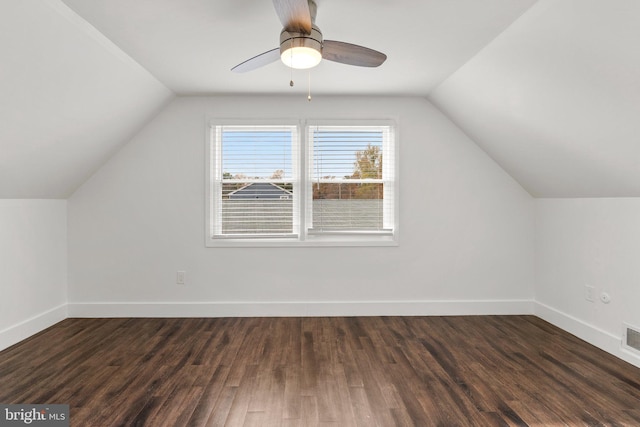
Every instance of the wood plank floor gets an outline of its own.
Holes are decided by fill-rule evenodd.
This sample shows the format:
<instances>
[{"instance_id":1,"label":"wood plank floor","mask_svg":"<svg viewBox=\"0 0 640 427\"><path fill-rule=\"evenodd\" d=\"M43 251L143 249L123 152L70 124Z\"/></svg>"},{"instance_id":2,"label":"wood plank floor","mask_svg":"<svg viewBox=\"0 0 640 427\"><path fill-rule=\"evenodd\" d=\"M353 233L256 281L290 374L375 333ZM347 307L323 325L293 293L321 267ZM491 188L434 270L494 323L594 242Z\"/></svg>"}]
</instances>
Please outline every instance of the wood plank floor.
<instances>
[{"instance_id":1,"label":"wood plank floor","mask_svg":"<svg viewBox=\"0 0 640 427\"><path fill-rule=\"evenodd\" d=\"M0 353L0 403L69 403L72 426L368 426L565 426L640 425L640 370L599 350L533 316L480 316L476 317L373 317L168 319L68 319Z\"/></svg>"}]
</instances>

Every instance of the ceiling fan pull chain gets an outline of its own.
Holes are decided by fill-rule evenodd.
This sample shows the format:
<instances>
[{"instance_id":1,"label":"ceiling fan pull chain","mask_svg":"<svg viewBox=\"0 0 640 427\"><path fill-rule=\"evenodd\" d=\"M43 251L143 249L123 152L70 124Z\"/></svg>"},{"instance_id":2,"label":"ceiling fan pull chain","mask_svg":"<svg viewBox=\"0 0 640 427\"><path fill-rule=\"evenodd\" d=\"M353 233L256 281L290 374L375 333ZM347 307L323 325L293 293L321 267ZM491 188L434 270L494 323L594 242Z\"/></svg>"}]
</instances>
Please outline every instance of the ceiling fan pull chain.
<instances>
[{"instance_id":1,"label":"ceiling fan pull chain","mask_svg":"<svg viewBox=\"0 0 640 427\"><path fill-rule=\"evenodd\" d=\"M308 100L310 103L312 98L311 95L311 85L310 76L311 72L309 69L308 76Z\"/></svg>"},{"instance_id":2,"label":"ceiling fan pull chain","mask_svg":"<svg viewBox=\"0 0 640 427\"><path fill-rule=\"evenodd\" d=\"M293 67L290 67L290 87L292 87L294 86L293 75ZM293 50L294 49L290 49L291 55L291 60L293 63ZM291 47L293 48L293 38L291 41Z\"/></svg>"}]
</instances>

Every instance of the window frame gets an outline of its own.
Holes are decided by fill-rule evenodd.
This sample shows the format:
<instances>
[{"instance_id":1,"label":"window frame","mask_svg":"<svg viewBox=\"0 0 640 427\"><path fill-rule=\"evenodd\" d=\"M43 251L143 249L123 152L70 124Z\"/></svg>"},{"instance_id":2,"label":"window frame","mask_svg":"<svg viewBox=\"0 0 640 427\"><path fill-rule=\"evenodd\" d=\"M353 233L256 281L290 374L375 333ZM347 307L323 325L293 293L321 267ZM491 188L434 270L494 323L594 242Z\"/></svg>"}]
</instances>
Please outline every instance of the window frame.
<instances>
[{"instance_id":1,"label":"window frame","mask_svg":"<svg viewBox=\"0 0 640 427\"><path fill-rule=\"evenodd\" d=\"M224 131L235 132L241 131L248 132L256 131L271 132L291 132L291 176L281 180L269 178L258 179L254 178L238 179L225 179L223 175L223 148L221 144L215 144L213 155L210 159L213 165L210 178L211 192L209 196L213 199L210 203L211 213L211 227L209 231L212 239L296 239L300 228L298 223L299 199L298 191L300 186L299 157L298 151L299 147L299 137L300 127L296 124L256 124L250 125L226 124L222 125L218 124L211 126L211 138L218 141ZM292 183L292 233L279 232L258 234L253 233L222 234L223 225L222 216L222 205L214 206L213 200L222 200L224 183L269 183L273 184L281 182ZM218 129L222 127L227 129Z\"/></svg>"},{"instance_id":2,"label":"window frame","mask_svg":"<svg viewBox=\"0 0 640 427\"><path fill-rule=\"evenodd\" d=\"M352 121L320 120L310 120L305 123L304 130L307 138L305 142L307 147L306 181L301 184L306 186L307 197L306 201L308 209L305 211L306 225L305 234L311 238L317 236L340 235L374 235L378 236L393 235L396 225L396 205L395 201L396 189L394 185L396 168L394 163L396 158L395 145L395 127L393 123L377 121L368 121L364 125L361 121L357 124ZM325 230L312 228L313 205L313 191L312 186L317 183L350 184L369 184L374 183L383 185L384 195L382 201L383 221L382 230ZM343 130L347 133L361 131L365 132L374 131L380 131L386 134L381 148L383 162L381 178L362 178L358 179L346 178L335 178L327 179L314 177L314 168L316 163L315 152L315 141L313 137L314 128L318 128L322 131L329 132L339 132ZM386 211L391 215L385 215Z\"/></svg>"},{"instance_id":3,"label":"window frame","mask_svg":"<svg viewBox=\"0 0 640 427\"><path fill-rule=\"evenodd\" d=\"M205 247L305 247L332 246L336 247L347 246L397 246L399 239L399 139L397 121L393 119L324 119L320 120L310 119L257 119L208 119L206 125L205 176ZM296 149L292 149L292 167L295 172L293 178L297 190L294 206L294 226L293 235L261 237L257 235L248 235L228 237L214 237L213 232L215 224L216 200L213 193L216 189L214 172L221 155L216 139L216 126L295 126L297 130L297 141L292 142ZM385 165L391 166L393 170L392 178L383 185L391 186L393 195L386 203L391 203L393 218L391 222L392 230L386 232L366 231L313 232L308 229L307 224L311 210L307 209L312 197L311 189L312 181L309 171L313 161L313 141L308 137L311 126L361 127L374 127L389 126L389 139L383 147L384 152L392 154L383 156L383 180L387 179L384 175Z\"/></svg>"}]
</instances>

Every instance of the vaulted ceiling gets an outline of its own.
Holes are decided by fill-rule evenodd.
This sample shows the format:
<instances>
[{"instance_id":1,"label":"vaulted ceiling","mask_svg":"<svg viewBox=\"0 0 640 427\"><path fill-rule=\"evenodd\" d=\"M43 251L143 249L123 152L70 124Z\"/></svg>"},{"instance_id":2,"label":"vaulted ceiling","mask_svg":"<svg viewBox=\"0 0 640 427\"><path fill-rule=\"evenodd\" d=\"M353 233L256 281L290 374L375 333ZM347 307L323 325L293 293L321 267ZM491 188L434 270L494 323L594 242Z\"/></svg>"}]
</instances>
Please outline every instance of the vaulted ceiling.
<instances>
[{"instance_id":1,"label":"vaulted ceiling","mask_svg":"<svg viewBox=\"0 0 640 427\"><path fill-rule=\"evenodd\" d=\"M326 38L360 44L386 53L389 59L381 68L363 69L325 61L310 72L312 90L314 94L395 95L427 96L535 197L640 196L640 48L640 3L636 0L406 0L391 2L380 0L318 0L317 22ZM177 94L278 94L307 93L307 72L294 72L295 87L289 88L290 72L280 61L246 74L230 73L230 68L250 57L276 47L281 26L270 0L5 0L0 6L0 198L66 198Z\"/></svg>"},{"instance_id":2,"label":"vaulted ceiling","mask_svg":"<svg viewBox=\"0 0 640 427\"><path fill-rule=\"evenodd\" d=\"M636 0L540 0L498 37L430 94L429 98L533 195L543 197L589 197L640 196L640 2Z\"/></svg>"},{"instance_id":3,"label":"vaulted ceiling","mask_svg":"<svg viewBox=\"0 0 640 427\"><path fill-rule=\"evenodd\" d=\"M0 198L65 198L92 174L117 148L123 144L174 95L170 91L99 32L57 0L2 0L0 7Z\"/></svg>"}]
</instances>

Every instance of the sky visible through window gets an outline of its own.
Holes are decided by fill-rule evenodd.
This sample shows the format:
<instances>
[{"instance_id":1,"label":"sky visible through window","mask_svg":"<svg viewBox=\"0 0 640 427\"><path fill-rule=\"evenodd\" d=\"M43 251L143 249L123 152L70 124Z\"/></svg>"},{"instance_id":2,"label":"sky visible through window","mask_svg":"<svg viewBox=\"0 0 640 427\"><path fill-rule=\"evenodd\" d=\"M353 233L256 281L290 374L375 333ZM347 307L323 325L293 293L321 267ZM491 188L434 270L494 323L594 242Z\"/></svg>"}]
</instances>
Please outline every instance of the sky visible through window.
<instances>
[{"instance_id":1,"label":"sky visible through window","mask_svg":"<svg viewBox=\"0 0 640 427\"><path fill-rule=\"evenodd\" d=\"M258 178L267 179L275 178L292 179L292 132L285 130L261 130L222 131L222 158L224 179ZM381 131L358 131L322 130L313 132L314 157L312 174L314 178L342 178L351 177L354 173L357 153L362 152L369 147L377 147L382 149L383 135Z\"/></svg>"},{"instance_id":2,"label":"sky visible through window","mask_svg":"<svg viewBox=\"0 0 640 427\"><path fill-rule=\"evenodd\" d=\"M231 176L235 178L259 178L268 179L282 170L281 178L292 179L292 132L277 130L272 131L264 130L256 131L224 131L222 135L222 152L223 172L227 177Z\"/></svg>"}]
</instances>

